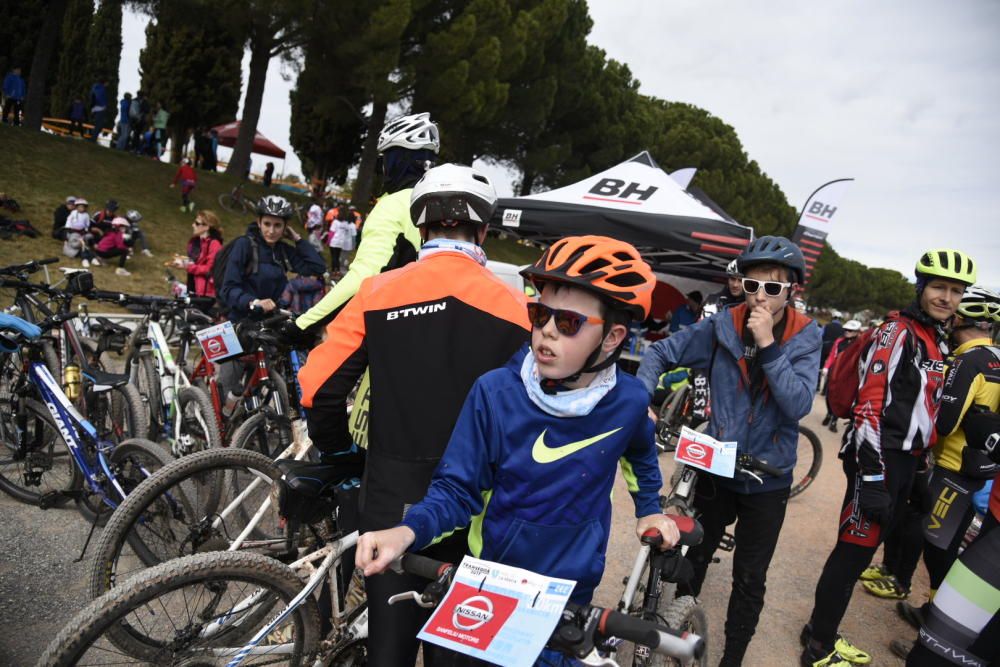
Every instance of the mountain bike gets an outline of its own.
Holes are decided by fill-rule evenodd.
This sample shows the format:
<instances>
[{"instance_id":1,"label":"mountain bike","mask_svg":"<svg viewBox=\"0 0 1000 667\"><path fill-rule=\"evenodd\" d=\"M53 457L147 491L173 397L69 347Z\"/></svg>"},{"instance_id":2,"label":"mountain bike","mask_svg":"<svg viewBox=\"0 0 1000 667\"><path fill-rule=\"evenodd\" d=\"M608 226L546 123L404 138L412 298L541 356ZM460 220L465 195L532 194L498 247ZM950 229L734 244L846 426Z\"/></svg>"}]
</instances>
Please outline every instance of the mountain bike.
<instances>
[{"instance_id":1,"label":"mountain bike","mask_svg":"<svg viewBox=\"0 0 1000 667\"><path fill-rule=\"evenodd\" d=\"M242 215L253 209L253 204L248 198L244 192L244 184L240 183L229 192L219 195L218 200L221 207L228 212Z\"/></svg>"},{"instance_id":2,"label":"mountain bike","mask_svg":"<svg viewBox=\"0 0 1000 667\"><path fill-rule=\"evenodd\" d=\"M67 273L68 291L52 286L26 282L25 280L0 277L0 287L16 289L14 305L10 310L30 321L37 323L58 313L61 325L48 331L38 347L50 372L55 368L54 376L61 377L65 393L98 430L102 437L117 442L135 436L147 436L148 422L140 393L131 385L129 375L106 372L101 362L98 343L84 337L74 324L75 318L62 317L70 313L74 297L93 289L92 273L72 269Z\"/></svg>"},{"instance_id":3,"label":"mountain bike","mask_svg":"<svg viewBox=\"0 0 1000 667\"><path fill-rule=\"evenodd\" d=\"M676 449L682 426L694 427L705 422L695 417L695 403L698 399L698 391L690 385L683 385L673 392L665 399L660 407L655 428L656 441L659 452L669 452ZM822 443L814 431L799 423L798 428L797 457L792 473L793 481L789 498L794 497L805 491L816 478L822 465L823 457ZM706 409L706 417L711 412Z\"/></svg>"},{"instance_id":4,"label":"mountain bike","mask_svg":"<svg viewBox=\"0 0 1000 667\"><path fill-rule=\"evenodd\" d=\"M24 352L22 357L25 368L12 392L17 397L11 421L15 429L6 433L0 448L0 490L23 502L34 504L44 509L60 506L73 499L81 514L96 525L153 471L167 464L171 458L160 448L147 440L133 438L114 443L103 437L97 428L78 411L41 359L40 353L22 335L15 339ZM69 313L54 316L37 324L44 331L57 327L76 315Z\"/></svg>"},{"instance_id":5,"label":"mountain bike","mask_svg":"<svg viewBox=\"0 0 1000 667\"><path fill-rule=\"evenodd\" d=\"M367 627L366 605L360 580L350 578L353 567L339 568L343 555L357 543L357 532L341 529L340 504L343 498L356 496L356 484L344 484L332 466L288 461L272 462L258 453L233 449L200 452L174 462L135 491L135 500L116 512L98 547L93 570L92 593L102 594L68 629L71 658L43 658L43 664L74 664L90 647L79 644L81 630L89 636L84 642L96 643L102 654L115 653L155 664L201 664L229 656L230 664L279 657L293 665L317 650L330 657L328 664L364 664L339 661L336 656L363 656ZM131 533L147 545L151 533L193 536L192 542L180 538L173 543L189 546L195 554L129 573L128 585L105 589L104 584L122 582L122 558L107 560L109 543L121 556ZM252 473L246 478L260 483L255 502L248 499L249 486L231 501L197 500L188 491L199 480L222 477L237 469ZM279 477L326 481L298 499L298 512L286 512L287 523L274 522L272 486ZM172 502L177 510L201 505L205 530L190 533L149 528L159 507L169 512ZM217 519L229 523L215 541L197 542ZM316 595L328 609L328 630L321 630ZM123 612L108 626L102 617L113 610ZM141 601L132 595L139 590L151 595ZM125 523L131 523L132 529L121 531ZM109 578L107 564L115 566ZM198 553L222 548L229 551ZM161 551L154 555L173 556ZM97 655L86 653L89 661Z\"/></svg>"},{"instance_id":6,"label":"mountain bike","mask_svg":"<svg viewBox=\"0 0 1000 667\"><path fill-rule=\"evenodd\" d=\"M145 317L136 327L126 346L127 364L129 376L139 388L148 411L151 435L168 443L173 454L177 457L208 448L221 446L222 442L218 426L220 421L209 395L201 388L192 384L182 364L175 360L160 323L163 318L172 319L196 302L199 297L181 297L134 296L122 293L95 290L87 295L91 298L140 309Z\"/></svg>"}]
</instances>

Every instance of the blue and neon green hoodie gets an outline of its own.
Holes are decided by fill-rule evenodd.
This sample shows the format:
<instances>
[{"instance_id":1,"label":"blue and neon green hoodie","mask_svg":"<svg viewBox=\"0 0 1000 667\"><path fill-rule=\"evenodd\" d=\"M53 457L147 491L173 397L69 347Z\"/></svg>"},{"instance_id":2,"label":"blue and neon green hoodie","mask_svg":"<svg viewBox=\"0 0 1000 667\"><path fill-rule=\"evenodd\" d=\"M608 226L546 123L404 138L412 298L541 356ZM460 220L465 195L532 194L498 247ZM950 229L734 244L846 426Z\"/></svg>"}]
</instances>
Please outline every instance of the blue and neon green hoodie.
<instances>
[{"instance_id":1,"label":"blue and neon green hoodie","mask_svg":"<svg viewBox=\"0 0 1000 667\"><path fill-rule=\"evenodd\" d=\"M622 465L639 517L659 512L658 497L662 483L655 446L652 422L647 415L648 395L639 380L619 371L615 387L585 417L559 418L544 412L529 399L519 374L527 349L526 345L502 368L484 374L473 384L425 498L409 509L402 522L417 534L411 550L420 550L442 536L470 524L469 547L474 556L578 582L571 599L578 603L588 603L603 574L612 513L611 492L620 458Z\"/></svg>"}]
</instances>

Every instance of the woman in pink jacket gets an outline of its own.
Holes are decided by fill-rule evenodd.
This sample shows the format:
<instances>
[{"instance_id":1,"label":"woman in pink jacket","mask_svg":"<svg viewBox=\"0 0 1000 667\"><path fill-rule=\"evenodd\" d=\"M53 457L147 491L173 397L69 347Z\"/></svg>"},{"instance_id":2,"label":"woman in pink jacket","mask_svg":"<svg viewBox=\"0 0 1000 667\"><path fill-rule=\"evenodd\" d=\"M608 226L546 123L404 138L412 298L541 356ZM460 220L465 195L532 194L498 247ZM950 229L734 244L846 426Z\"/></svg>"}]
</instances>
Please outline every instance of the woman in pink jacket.
<instances>
[{"instance_id":1,"label":"woman in pink jacket","mask_svg":"<svg viewBox=\"0 0 1000 667\"><path fill-rule=\"evenodd\" d=\"M212 276L212 272L216 257L224 245L218 217L210 210L201 210L197 214L192 226L193 235L187 244L187 257L179 257L174 260L174 265L187 271L188 275L188 287L196 296L216 297L216 288Z\"/></svg>"},{"instance_id":2,"label":"woman in pink jacket","mask_svg":"<svg viewBox=\"0 0 1000 667\"><path fill-rule=\"evenodd\" d=\"M124 217L115 217L111 222L111 230L105 233L96 244L94 251L100 258L110 259L118 256L118 267L115 275L126 276L132 275L124 267L130 252L129 245L130 239L126 240L126 231L131 229L130 223Z\"/></svg>"}]
</instances>

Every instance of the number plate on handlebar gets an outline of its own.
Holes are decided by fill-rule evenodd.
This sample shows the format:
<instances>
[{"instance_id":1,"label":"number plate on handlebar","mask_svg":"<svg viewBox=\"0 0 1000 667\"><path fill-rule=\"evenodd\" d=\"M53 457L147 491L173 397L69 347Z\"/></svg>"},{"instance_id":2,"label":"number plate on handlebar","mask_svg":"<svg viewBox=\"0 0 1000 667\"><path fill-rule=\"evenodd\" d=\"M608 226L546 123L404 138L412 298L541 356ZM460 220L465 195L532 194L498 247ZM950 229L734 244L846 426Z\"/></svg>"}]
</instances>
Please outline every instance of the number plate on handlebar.
<instances>
[{"instance_id":1,"label":"number plate on handlebar","mask_svg":"<svg viewBox=\"0 0 1000 667\"><path fill-rule=\"evenodd\" d=\"M722 477L733 478L735 471L737 442L722 442L705 434L683 426L675 453L675 460Z\"/></svg>"},{"instance_id":2,"label":"number plate on handlebar","mask_svg":"<svg viewBox=\"0 0 1000 667\"><path fill-rule=\"evenodd\" d=\"M523 569L466 556L458 567L451 588L417 637L421 639L495 664L526 667L534 664L552 633L575 585L573 581L548 577Z\"/></svg>"},{"instance_id":3,"label":"number plate on handlebar","mask_svg":"<svg viewBox=\"0 0 1000 667\"><path fill-rule=\"evenodd\" d=\"M196 336L204 352L206 358L212 362L217 362L243 354L243 348L239 340L232 323L227 321L201 330L196 332Z\"/></svg>"}]
</instances>

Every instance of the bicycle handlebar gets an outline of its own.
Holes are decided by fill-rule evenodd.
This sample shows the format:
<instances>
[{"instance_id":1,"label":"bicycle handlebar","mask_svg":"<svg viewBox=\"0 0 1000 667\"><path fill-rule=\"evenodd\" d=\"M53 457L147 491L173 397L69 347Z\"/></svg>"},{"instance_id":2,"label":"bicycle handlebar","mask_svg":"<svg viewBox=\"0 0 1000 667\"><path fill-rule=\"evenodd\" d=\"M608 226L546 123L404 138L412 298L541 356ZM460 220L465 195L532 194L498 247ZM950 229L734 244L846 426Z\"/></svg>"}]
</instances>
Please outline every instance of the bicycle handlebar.
<instances>
[{"instance_id":1,"label":"bicycle handlebar","mask_svg":"<svg viewBox=\"0 0 1000 667\"><path fill-rule=\"evenodd\" d=\"M745 454L740 456L737 462L740 467L746 470L762 472L773 477L782 477L785 473L781 469L767 463L748 454Z\"/></svg>"},{"instance_id":2,"label":"bicycle handlebar","mask_svg":"<svg viewBox=\"0 0 1000 667\"><path fill-rule=\"evenodd\" d=\"M42 266L58 262L60 258L54 257L38 260L33 260L23 264L0 267L0 274L5 275L16 275L22 273L33 273L41 269Z\"/></svg>"},{"instance_id":3,"label":"bicycle handlebar","mask_svg":"<svg viewBox=\"0 0 1000 667\"><path fill-rule=\"evenodd\" d=\"M196 296L171 297L151 296L145 295L141 296L131 295L125 293L102 290L93 290L85 295L90 299L104 301L126 305L132 305L156 307L190 306L195 305L210 305L214 302L213 298Z\"/></svg>"},{"instance_id":4,"label":"bicycle handlebar","mask_svg":"<svg viewBox=\"0 0 1000 667\"><path fill-rule=\"evenodd\" d=\"M704 533L700 522L691 517L680 515L668 515L674 522L677 526L680 533L680 538L678 542L675 546L694 546L698 544L702 541ZM655 528L650 528L643 533L641 537L641 542L650 546L659 547L663 541L663 535Z\"/></svg>"},{"instance_id":5,"label":"bicycle handlebar","mask_svg":"<svg viewBox=\"0 0 1000 667\"><path fill-rule=\"evenodd\" d=\"M697 635L680 631L646 620L601 607L568 603L551 637L549 646L571 654L581 647L592 649L596 642L613 636L649 647L652 651L685 660L699 659L705 652L705 641ZM419 597L423 604L435 605L441 602L457 568L452 564L416 554L405 554L397 562L404 572L433 580Z\"/></svg>"}]
</instances>

